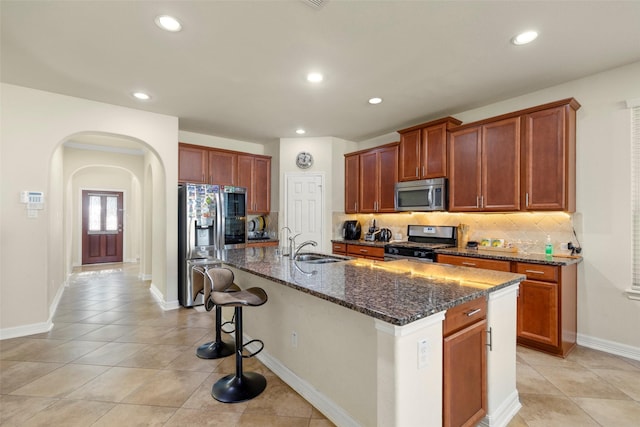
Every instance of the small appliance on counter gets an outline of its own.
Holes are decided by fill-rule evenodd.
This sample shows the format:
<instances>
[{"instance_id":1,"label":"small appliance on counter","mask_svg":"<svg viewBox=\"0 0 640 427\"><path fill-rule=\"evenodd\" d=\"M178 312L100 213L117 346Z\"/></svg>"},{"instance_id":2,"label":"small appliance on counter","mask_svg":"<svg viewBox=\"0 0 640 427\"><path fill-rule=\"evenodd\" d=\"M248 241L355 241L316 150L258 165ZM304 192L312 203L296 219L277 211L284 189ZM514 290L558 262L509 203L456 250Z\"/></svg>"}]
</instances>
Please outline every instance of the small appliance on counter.
<instances>
[{"instance_id":1,"label":"small appliance on counter","mask_svg":"<svg viewBox=\"0 0 640 427\"><path fill-rule=\"evenodd\" d=\"M392 237L392 233L390 229L386 228L382 228L377 235L377 240L384 242L388 242L390 241Z\"/></svg>"},{"instance_id":2,"label":"small appliance on counter","mask_svg":"<svg viewBox=\"0 0 640 427\"><path fill-rule=\"evenodd\" d=\"M372 218L370 226L367 233L365 235L364 240L367 241L373 241L377 240L377 235L378 235L380 231L376 225L376 220Z\"/></svg>"},{"instance_id":3,"label":"small appliance on counter","mask_svg":"<svg viewBox=\"0 0 640 427\"><path fill-rule=\"evenodd\" d=\"M360 240L361 234L361 228L360 223L356 220L349 220L344 222L343 229L343 238L346 240Z\"/></svg>"}]
</instances>

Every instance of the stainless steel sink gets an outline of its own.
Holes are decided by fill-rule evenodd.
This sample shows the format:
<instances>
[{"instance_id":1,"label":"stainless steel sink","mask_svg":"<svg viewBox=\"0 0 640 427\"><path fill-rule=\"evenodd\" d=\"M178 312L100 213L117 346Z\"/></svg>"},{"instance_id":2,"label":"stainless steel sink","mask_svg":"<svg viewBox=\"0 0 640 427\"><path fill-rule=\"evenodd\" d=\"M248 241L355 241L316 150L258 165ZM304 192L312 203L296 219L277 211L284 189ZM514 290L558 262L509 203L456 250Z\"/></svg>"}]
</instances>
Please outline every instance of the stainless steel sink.
<instances>
[{"instance_id":1,"label":"stainless steel sink","mask_svg":"<svg viewBox=\"0 0 640 427\"><path fill-rule=\"evenodd\" d=\"M295 257L294 260L297 261L316 264L328 263L332 263L344 261L347 261L351 258L333 256L331 255L322 254L304 253L305 254L300 254Z\"/></svg>"}]
</instances>

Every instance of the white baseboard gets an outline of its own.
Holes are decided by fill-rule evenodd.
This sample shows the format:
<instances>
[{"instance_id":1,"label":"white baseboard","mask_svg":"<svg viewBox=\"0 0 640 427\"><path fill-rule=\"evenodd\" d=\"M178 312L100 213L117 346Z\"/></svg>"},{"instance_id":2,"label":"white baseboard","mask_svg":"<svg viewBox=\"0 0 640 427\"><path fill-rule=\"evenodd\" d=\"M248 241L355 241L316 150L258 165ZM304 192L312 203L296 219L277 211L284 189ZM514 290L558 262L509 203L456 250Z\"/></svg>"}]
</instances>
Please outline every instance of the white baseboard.
<instances>
[{"instance_id":1,"label":"white baseboard","mask_svg":"<svg viewBox=\"0 0 640 427\"><path fill-rule=\"evenodd\" d=\"M9 328L0 329L0 340L21 337L48 332L53 328L54 324L52 320L66 288L69 286L68 281L66 281L60 285L52 302L49 307L49 317L47 321L33 324L20 326Z\"/></svg>"},{"instance_id":2,"label":"white baseboard","mask_svg":"<svg viewBox=\"0 0 640 427\"><path fill-rule=\"evenodd\" d=\"M58 289L56 294L49 308L49 322L52 322L52 319L56 311L65 290L69 285L68 281L63 282ZM53 327L53 322L52 325Z\"/></svg>"},{"instance_id":3,"label":"white baseboard","mask_svg":"<svg viewBox=\"0 0 640 427\"><path fill-rule=\"evenodd\" d=\"M515 390L508 398L503 401L494 413L488 415L477 425L484 427L506 427L512 419L522 407L517 390Z\"/></svg>"},{"instance_id":4,"label":"white baseboard","mask_svg":"<svg viewBox=\"0 0 640 427\"><path fill-rule=\"evenodd\" d=\"M49 332L53 328L53 324L51 320L47 320L49 321L27 325L20 326L16 327L6 328L0 329L0 340L2 340L14 338L43 333Z\"/></svg>"},{"instance_id":5,"label":"white baseboard","mask_svg":"<svg viewBox=\"0 0 640 427\"><path fill-rule=\"evenodd\" d=\"M139 279L139 280L144 281L148 281L152 280L152 275L150 274L142 274L142 273L138 275Z\"/></svg>"},{"instance_id":6,"label":"white baseboard","mask_svg":"<svg viewBox=\"0 0 640 427\"><path fill-rule=\"evenodd\" d=\"M165 301L164 296L160 290L152 283L151 284L149 290L156 301L161 308L166 311L171 310L178 309L180 306L178 300L169 301Z\"/></svg>"},{"instance_id":7,"label":"white baseboard","mask_svg":"<svg viewBox=\"0 0 640 427\"><path fill-rule=\"evenodd\" d=\"M306 381L299 377L285 366L277 359L270 355L267 351L263 350L256 357L282 380L309 402L325 416L337 426L343 427L360 427L360 424L338 405L316 389ZM256 342L245 347L250 352L257 351L260 347ZM252 338L246 335L243 335L245 342L249 342Z\"/></svg>"},{"instance_id":8,"label":"white baseboard","mask_svg":"<svg viewBox=\"0 0 640 427\"><path fill-rule=\"evenodd\" d=\"M640 348L627 345L612 341L602 339L578 333L577 336L577 344L589 348L602 351L631 359L640 361Z\"/></svg>"}]
</instances>

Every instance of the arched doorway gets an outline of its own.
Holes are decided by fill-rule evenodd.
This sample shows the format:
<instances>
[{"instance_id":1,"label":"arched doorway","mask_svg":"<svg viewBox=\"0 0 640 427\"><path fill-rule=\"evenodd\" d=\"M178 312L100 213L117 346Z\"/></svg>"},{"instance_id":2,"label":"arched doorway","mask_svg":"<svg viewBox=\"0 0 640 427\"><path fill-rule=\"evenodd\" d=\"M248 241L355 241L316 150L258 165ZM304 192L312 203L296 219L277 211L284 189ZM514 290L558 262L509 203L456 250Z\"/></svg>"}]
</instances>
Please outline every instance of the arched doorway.
<instances>
[{"instance_id":1,"label":"arched doorway","mask_svg":"<svg viewBox=\"0 0 640 427\"><path fill-rule=\"evenodd\" d=\"M157 209L151 195L158 177L153 175L164 175L157 170L160 163L154 151L142 141L122 135L115 135L90 132L83 132L69 137L58 148L59 154L55 156L53 161L59 163L59 167L52 167L52 171L60 170L58 179L51 179L52 187L57 181L62 183L62 192L64 225L63 244L65 253L64 268L68 276L74 267L82 265L82 192L89 190L100 193L112 191L123 193L122 219L123 223L123 262L139 262L139 276L147 280L151 280L153 268L153 246L149 241L152 235L154 216L148 213ZM57 193L52 188L51 193Z\"/></svg>"}]
</instances>

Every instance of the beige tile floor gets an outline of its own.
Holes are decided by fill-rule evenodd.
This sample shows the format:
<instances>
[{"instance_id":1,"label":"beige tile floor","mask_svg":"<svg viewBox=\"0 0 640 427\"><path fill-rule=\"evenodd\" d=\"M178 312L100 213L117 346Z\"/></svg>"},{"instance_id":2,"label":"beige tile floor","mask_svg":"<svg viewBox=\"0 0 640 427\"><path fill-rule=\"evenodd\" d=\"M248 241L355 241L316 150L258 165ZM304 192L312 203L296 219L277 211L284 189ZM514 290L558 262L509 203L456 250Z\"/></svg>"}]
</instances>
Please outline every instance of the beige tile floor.
<instances>
[{"instance_id":1,"label":"beige tile floor","mask_svg":"<svg viewBox=\"0 0 640 427\"><path fill-rule=\"evenodd\" d=\"M199 344L213 340L213 313L201 313L191 309L164 311L152 300L148 283L137 279L137 264L112 264L79 269L72 277L54 316L55 327L48 333L0 341L0 426L132 426L294 426L321 427L334 425L256 359L245 359L245 369L264 373L268 382L265 392L251 401L237 404L222 404L210 397L211 385L219 378L234 371L233 357L220 360L201 360L194 355ZM585 348L578 348L565 360L518 347L517 381L523 408L508 426L640 426L640 363Z\"/></svg>"}]
</instances>

